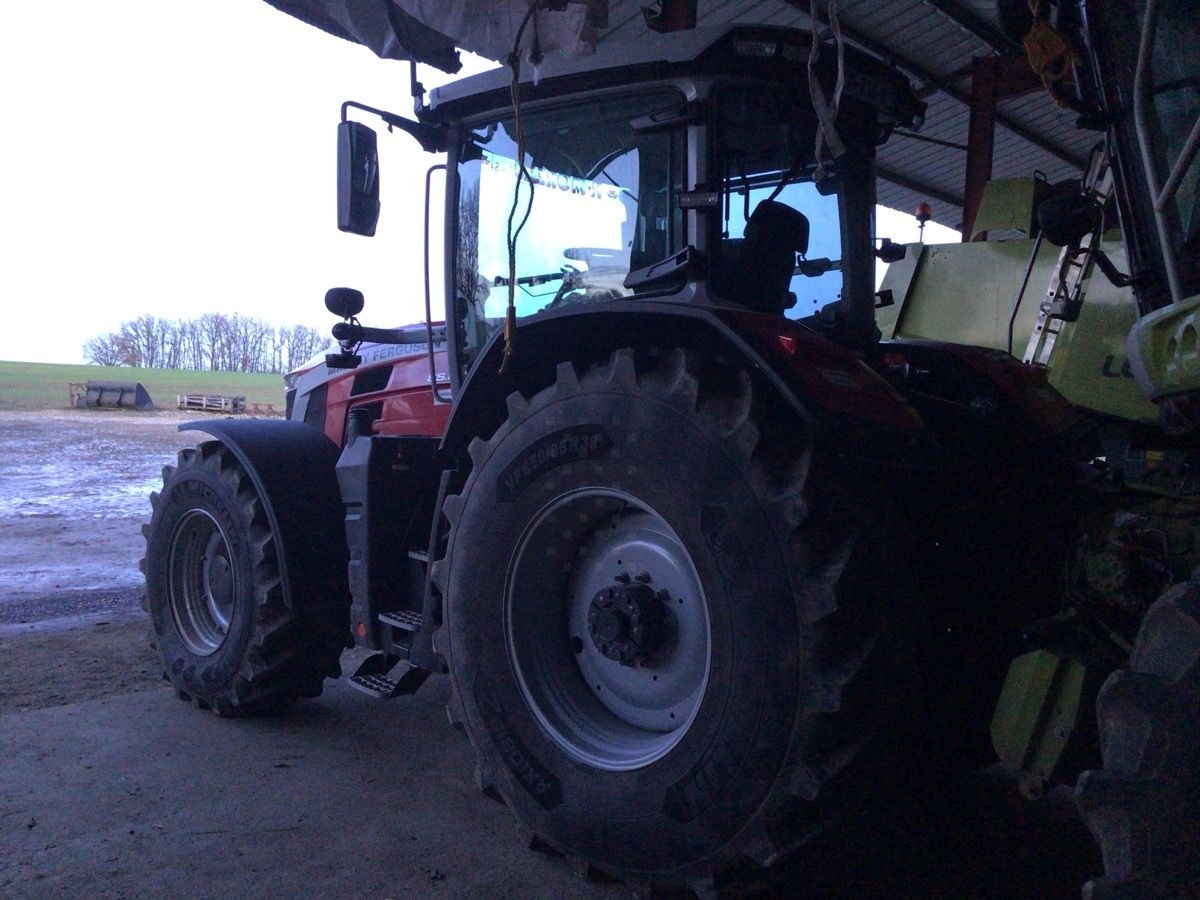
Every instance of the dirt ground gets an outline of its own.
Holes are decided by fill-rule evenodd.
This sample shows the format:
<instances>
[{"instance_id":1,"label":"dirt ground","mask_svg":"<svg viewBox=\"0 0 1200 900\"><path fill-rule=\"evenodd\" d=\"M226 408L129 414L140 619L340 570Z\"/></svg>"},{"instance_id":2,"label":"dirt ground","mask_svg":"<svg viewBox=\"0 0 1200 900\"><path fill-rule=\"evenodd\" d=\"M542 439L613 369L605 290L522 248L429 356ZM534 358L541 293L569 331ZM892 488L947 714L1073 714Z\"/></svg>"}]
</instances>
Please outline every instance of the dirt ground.
<instances>
[{"instance_id":1,"label":"dirt ground","mask_svg":"<svg viewBox=\"0 0 1200 900\"><path fill-rule=\"evenodd\" d=\"M139 526L149 518L148 494L160 484L162 465L174 462L177 450L203 438L197 432L178 433L178 424L197 418L195 413L66 410L34 412L0 412L0 624L110 609L127 604L129 593L140 588L141 578L137 565L143 547Z\"/></svg>"},{"instance_id":2,"label":"dirt ground","mask_svg":"<svg viewBox=\"0 0 1200 900\"><path fill-rule=\"evenodd\" d=\"M380 705L339 683L280 719L221 721L175 700L149 647L141 604L141 530L163 464L203 435L177 433L183 414L67 411L0 414L0 759L0 897L262 896L331 897L628 897L621 886L584 884L563 861L528 852L506 809L482 799L473 786L471 746L445 722L445 679L435 680L416 696ZM984 779L958 785L931 785L929 801L826 836L792 861L745 882L738 896L1078 897L1079 886L1099 865L1095 849L1062 793L1040 806L1025 804L1002 781Z\"/></svg>"},{"instance_id":3,"label":"dirt ground","mask_svg":"<svg viewBox=\"0 0 1200 900\"><path fill-rule=\"evenodd\" d=\"M196 419L195 413L66 410L34 412L0 412L0 656L4 661L4 677L0 682L0 713L65 704L156 684L159 672L148 646L141 609L142 577L138 567L144 544L140 529L150 514L149 493L159 487L163 465L174 461L178 449L204 438L199 432L179 433L178 424Z\"/></svg>"},{"instance_id":4,"label":"dirt ground","mask_svg":"<svg viewBox=\"0 0 1200 900\"><path fill-rule=\"evenodd\" d=\"M142 578L138 565L144 546L140 528L150 515L149 493L160 484L163 465L174 461L178 449L203 438L198 432L179 433L178 424L196 419L195 413L66 410L31 412L0 412L0 658L4 659L5 677L0 682L0 713L64 704L157 684L159 671L146 639L141 610Z\"/></svg>"},{"instance_id":5,"label":"dirt ground","mask_svg":"<svg viewBox=\"0 0 1200 900\"><path fill-rule=\"evenodd\" d=\"M0 897L444 897L623 896L614 885L585 885L562 861L528 853L505 808L481 798L473 783L473 752L444 718L447 684L434 685L407 703L380 704L335 681L323 696L278 716L246 721L219 720L175 699L149 646L138 562L144 550L140 527L149 518L149 492L158 488L162 466L204 435L176 431L196 414L66 411L37 413L0 412L0 799Z\"/></svg>"}]
</instances>

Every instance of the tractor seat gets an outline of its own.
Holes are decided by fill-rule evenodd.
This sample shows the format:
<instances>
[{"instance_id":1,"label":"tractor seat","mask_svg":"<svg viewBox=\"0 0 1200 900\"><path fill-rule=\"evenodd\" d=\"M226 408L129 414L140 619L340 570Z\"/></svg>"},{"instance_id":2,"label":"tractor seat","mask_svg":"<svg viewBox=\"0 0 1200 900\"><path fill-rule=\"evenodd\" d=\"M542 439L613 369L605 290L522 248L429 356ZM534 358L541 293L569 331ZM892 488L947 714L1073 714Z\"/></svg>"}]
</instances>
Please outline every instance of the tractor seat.
<instances>
[{"instance_id":1,"label":"tractor seat","mask_svg":"<svg viewBox=\"0 0 1200 900\"><path fill-rule=\"evenodd\" d=\"M809 221L802 213L780 202L767 200L759 203L747 222L742 239L723 242L724 265L714 280L714 290L720 295L757 311L779 314L794 305L795 297L789 289L795 268L797 255L807 252L809 236Z\"/></svg>"}]
</instances>

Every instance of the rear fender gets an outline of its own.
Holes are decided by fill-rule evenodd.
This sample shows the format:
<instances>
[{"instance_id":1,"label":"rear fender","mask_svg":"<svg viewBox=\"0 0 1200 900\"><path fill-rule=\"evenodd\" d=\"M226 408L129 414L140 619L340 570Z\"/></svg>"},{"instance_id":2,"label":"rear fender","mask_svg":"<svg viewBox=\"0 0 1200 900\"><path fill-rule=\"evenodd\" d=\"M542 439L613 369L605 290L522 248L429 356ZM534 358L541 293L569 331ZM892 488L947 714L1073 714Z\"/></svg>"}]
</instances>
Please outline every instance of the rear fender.
<instances>
[{"instance_id":1,"label":"rear fender","mask_svg":"<svg viewBox=\"0 0 1200 900\"><path fill-rule=\"evenodd\" d=\"M325 435L299 421L246 419L197 420L180 425L178 429L205 432L222 442L243 466L259 497L270 526L279 539L277 543L285 602L300 608L337 603L347 609L347 637L349 633L348 554L335 466L341 451Z\"/></svg>"},{"instance_id":2,"label":"rear fender","mask_svg":"<svg viewBox=\"0 0 1200 900\"><path fill-rule=\"evenodd\" d=\"M1060 457L1086 461L1103 451L1096 442L1094 422L1049 384L1046 367L1026 365L1004 351L944 342L907 339L880 344L879 368L898 390L913 397L914 406L922 411L928 426L942 435L943 443L967 441L975 444L977 453L1012 462L1020 450L1031 454L1031 459Z\"/></svg>"},{"instance_id":3,"label":"rear fender","mask_svg":"<svg viewBox=\"0 0 1200 900\"><path fill-rule=\"evenodd\" d=\"M580 372L607 359L614 350L627 347L641 353L674 346L749 372L760 390L769 391L776 407L790 415L799 440L807 440L820 451L889 468L925 468L933 463L933 446L920 418L904 398L853 354L803 326L774 315L653 302L621 301L544 315L520 323L509 367L502 376L499 371L504 349L500 335L493 336L458 392L442 447L447 459L460 458L473 437L490 435L505 421L507 395L516 390L528 397L554 382L556 365L570 359Z\"/></svg>"}]
</instances>

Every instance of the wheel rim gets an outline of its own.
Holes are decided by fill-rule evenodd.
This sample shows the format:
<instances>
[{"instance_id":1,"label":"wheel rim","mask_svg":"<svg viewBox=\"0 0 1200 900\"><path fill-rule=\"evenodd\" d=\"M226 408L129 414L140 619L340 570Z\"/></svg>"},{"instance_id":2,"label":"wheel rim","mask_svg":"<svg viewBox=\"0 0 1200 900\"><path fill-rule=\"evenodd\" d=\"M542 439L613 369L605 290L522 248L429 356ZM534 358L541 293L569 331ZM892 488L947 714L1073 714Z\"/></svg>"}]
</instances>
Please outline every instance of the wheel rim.
<instances>
[{"instance_id":1,"label":"wheel rim","mask_svg":"<svg viewBox=\"0 0 1200 900\"><path fill-rule=\"evenodd\" d=\"M586 489L562 496L541 510L523 533L514 555L505 595L506 633L509 657L526 702L549 737L568 755L592 767L623 772L649 765L669 753L686 734L701 705L709 677L711 636L706 597L691 558L677 534L657 512L630 495L606 489Z\"/></svg>"},{"instance_id":2,"label":"wheel rim","mask_svg":"<svg viewBox=\"0 0 1200 900\"><path fill-rule=\"evenodd\" d=\"M169 605L178 632L190 651L199 656L209 656L219 649L228 634L236 593L237 582L229 543L216 519L204 510L194 509L188 511L179 521L172 536L169 554Z\"/></svg>"}]
</instances>

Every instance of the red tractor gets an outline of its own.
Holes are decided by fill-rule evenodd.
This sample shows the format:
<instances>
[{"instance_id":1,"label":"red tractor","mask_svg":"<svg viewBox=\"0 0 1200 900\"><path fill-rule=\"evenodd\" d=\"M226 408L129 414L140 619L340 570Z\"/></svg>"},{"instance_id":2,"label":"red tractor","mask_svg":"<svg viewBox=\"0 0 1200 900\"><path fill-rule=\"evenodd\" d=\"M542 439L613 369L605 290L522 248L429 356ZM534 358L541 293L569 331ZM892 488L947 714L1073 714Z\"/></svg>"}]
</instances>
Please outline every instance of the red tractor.
<instances>
[{"instance_id":1,"label":"red tractor","mask_svg":"<svg viewBox=\"0 0 1200 900\"><path fill-rule=\"evenodd\" d=\"M895 128L919 125L924 108L903 76L868 55L779 28L736 27L717 34L688 30L579 60L547 61L536 83L500 69L436 90L414 120L347 103L339 133L339 225L369 235L379 212L375 134L348 116L356 108L410 134L445 160L445 325L392 330L361 326L362 294L342 287L327 294L340 350L288 379L288 420L193 423L213 437L168 469L147 530L147 604L163 665L179 696L223 715L257 712L318 694L350 645L375 651L350 680L383 699L413 692L433 673L453 681L449 713L478 751L480 785L503 796L530 837L631 883L707 888L716 873L746 857L767 865L837 818L922 785L925 772L971 771L995 760L988 729L1013 661L1034 646L1087 668L1090 690L1126 660L1152 591L1185 579L1192 555L1132 545L1102 596L1081 612L1059 573L1087 542L1089 516L1118 495L1123 465L1104 449L1102 428L1047 386L1045 372L994 350L928 342L879 342L874 264L901 251L874 236L874 152ZM1071 722L1050 766L1058 780L1102 764L1093 744L1103 736L1108 783L1131 774L1109 732ZM1140 875L1161 886L1196 860L1164 825ZM1165 250L1144 228L1130 251L1140 277ZM1178 823L1195 809L1193 778L1158 818ZM1154 435L1178 466L1192 465L1195 440ZM1098 800L1096 817L1148 814L1139 794L1123 808ZM1120 835L1104 844L1113 878L1119 871ZM1089 233L1094 198L1081 191L1076 202ZM1039 716L1050 690L1021 697ZM1103 28L1143 27L1117 13ZM1195 267L1181 278L1195 296Z\"/></svg>"}]
</instances>

